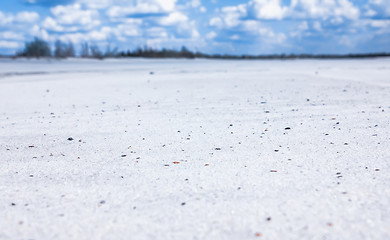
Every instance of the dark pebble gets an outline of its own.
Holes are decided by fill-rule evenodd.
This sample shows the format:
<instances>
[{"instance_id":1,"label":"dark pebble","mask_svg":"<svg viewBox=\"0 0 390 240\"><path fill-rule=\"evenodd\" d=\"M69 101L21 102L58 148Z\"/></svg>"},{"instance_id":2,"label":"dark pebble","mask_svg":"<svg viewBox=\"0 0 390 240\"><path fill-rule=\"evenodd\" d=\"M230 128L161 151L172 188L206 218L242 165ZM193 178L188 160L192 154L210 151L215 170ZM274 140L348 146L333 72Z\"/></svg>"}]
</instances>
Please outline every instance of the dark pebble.
<instances>
[{"instance_id":1,"label":"dark pebble","mask_svg":"<svg viewBox=\"0 0 390 240\"><path fill-rule=\"evenodd\" d=\"M286 127L285 130L291 130L291 128L290 127Z\"/></svg>"},{"instance_id":2,"label":"dark pebble","mask_svg":"<svg viewBox=\"0 0 390 240\"><path fill-rule=\"evenodd\" d=\"M183 206L187 204L184 202L180 204Z\"/></svg>"},{"instance_id":3,"label":"dark pebble","mask_svg":"<svg viewBox=\"0 0 390 240\"><path fill-rule=\"evenodd\" d=\"M122 158L126 157L128 155L121 155Z\"/></svg>"},{"instance_id":4,"label":"dark pebble","mask_svg":"<svg viewBox=\"0 0 390 240\"><path fill-rule=\"evenodd\" d=\"M220 148L216 148L214 149L220 151L222 149Z\"/></svg>"},{"instance_id":5,"label":"dark pebble","mask_svg":"<svg viewBox=\"0 0 390 240\"><path fill-rule=\"evenodd\" d=\"M16 206L16 204L15 203L11 203L11 206Z\"/></svg>"},{"instance_id":6,"label":"dark pebble","mask_svg":"<svg viewBox=\"0 0 390 240\"><path fill-rule=\"evenodd\" d=\"M265 219L268 221L271 221L271 217L269 217Z\"/></svg>"},{"instance_id":7,"label":"dark pebble","mask_svg":"<svg viewBox=\"0 0 390 240\"><path fill-rule=\"evenodd\" d=\"M75 140L71 137L70 137L66 140L71 141Z\"/></svg>"},{"instance_id":8,"label":"dark pebble","mask_svg":"<svg viewBox=\"0 0 390 240\"><path fill-rule=\"evenodd\" d=\"M106 203L105 200L103 200L99 202L101 203L99 204L105 204Z\"/></svg>"}]
</instances>

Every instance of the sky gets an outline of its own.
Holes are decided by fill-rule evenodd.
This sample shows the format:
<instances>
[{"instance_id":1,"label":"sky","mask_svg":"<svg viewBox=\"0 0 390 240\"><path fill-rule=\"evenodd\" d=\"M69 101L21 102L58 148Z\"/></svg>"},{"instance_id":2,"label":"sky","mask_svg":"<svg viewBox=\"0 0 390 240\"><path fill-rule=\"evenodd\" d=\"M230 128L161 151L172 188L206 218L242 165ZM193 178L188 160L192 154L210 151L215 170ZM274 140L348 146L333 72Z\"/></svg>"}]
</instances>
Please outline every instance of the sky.
<instances>
[{"instance_id":1,"label":"sky","mask_svg":"<svg viewBox=\"0 0 390 240\"><path fill-rule=\"evenodd\" d=\"M284 53L335 54L381 52L390 52L390 0L223 0L0 0L0 54L9 55L23 49L26 42L38 37L53 45L56 40L73 42L77 49L84 41L98 46L103 50L108 47L126 50L146 46L158 49L164 48L180 49L183 45L193 51L200 51L206 53L235 54L280 54Z\"/></svg>"}]
</instances>

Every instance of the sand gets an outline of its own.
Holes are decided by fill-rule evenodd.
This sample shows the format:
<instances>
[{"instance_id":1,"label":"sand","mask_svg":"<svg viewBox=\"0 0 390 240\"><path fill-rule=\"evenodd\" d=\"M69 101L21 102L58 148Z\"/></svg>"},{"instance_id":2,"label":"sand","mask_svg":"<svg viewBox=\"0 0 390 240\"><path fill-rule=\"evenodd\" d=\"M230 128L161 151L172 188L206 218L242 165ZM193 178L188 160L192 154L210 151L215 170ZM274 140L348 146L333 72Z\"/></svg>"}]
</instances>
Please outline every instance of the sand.
<instances>
[{"instance_id":1,"label":"sand","mask_svg":"<svg viewBox=\"0 0 390 240\"><path fill-rule=\"evenodd\" d=\"M0 239L390 239L390 58L361 60L232 61L196 60L61 60L0 60Z\"/></svg>"}]
</instances>

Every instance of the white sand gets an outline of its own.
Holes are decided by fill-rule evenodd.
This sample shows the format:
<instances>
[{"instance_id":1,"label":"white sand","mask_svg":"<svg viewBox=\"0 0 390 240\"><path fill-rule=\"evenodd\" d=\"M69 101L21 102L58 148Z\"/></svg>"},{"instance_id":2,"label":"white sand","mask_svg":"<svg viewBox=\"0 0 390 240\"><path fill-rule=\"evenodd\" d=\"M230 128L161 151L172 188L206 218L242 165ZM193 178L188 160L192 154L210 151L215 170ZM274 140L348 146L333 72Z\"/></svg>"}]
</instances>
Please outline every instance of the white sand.
<instances>
[{"instance_id":1,"label":"white sand","mask_svg":"<svg viewBox=\"0 0 390 240\"><path fill-rule=\"evenodd\" d=\"M48 61L47 60L4 60L0 61L0 239L368 239L390 239L390 59L319 61L222 61L200 60L114 60L100 61L84 60Z\"/></svg>"}]
</instances>

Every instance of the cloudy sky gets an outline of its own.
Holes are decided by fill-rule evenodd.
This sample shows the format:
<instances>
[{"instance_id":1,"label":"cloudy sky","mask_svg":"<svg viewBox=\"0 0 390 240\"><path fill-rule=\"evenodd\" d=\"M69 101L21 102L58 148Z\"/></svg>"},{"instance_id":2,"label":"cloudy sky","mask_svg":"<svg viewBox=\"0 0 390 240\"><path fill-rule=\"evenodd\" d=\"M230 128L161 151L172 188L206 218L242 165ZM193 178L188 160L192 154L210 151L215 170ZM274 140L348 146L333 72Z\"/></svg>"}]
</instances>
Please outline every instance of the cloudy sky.
<instances>
[{"instance_id":1,"label":"cloudy sky","mask_svg":"<svg viewBox=\"0 0 390 240\"><path fill-rule=\"evenodd\" d=\"M390 0L188 0L0 0L0 54L12 54L24 47L24 42L39 37L51 43L58 39L65 41L72 41L77 46L86 41L104 48L108 45L124 50L144 46L179 49L184 45L190 49L210 53L251 54L292 53L341 53L390 52Z\"/></svg>"}]
</instances>

